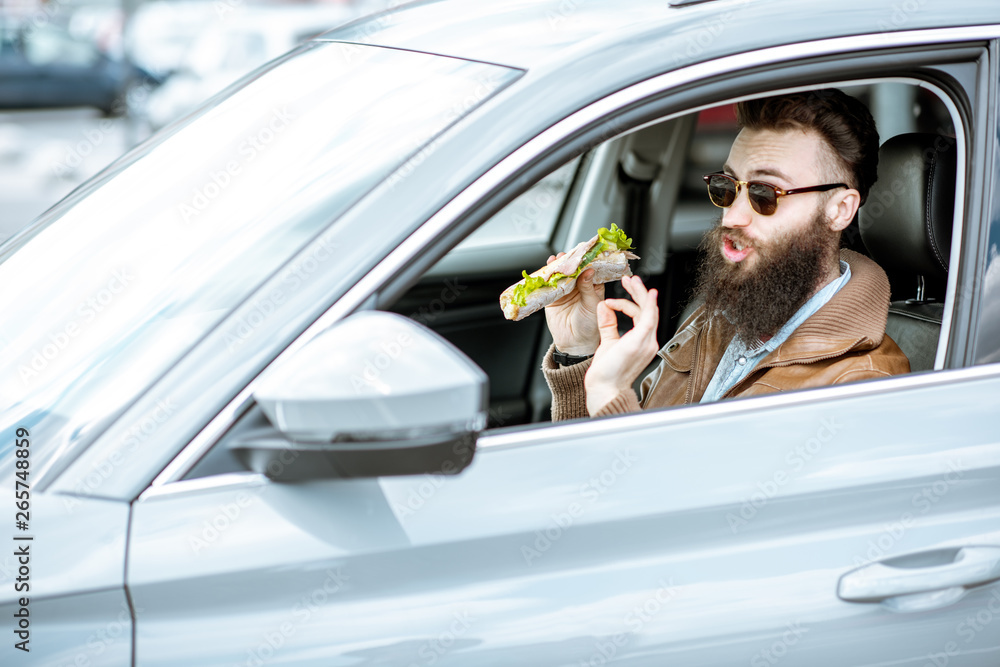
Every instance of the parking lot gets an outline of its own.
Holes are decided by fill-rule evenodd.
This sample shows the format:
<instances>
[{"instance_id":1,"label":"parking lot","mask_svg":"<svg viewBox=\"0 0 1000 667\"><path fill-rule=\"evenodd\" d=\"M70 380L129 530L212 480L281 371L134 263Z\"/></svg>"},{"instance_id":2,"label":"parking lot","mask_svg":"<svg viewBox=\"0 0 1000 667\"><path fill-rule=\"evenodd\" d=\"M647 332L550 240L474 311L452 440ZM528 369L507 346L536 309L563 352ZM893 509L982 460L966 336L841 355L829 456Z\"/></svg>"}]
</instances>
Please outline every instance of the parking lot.
<instances>
[{"instance_id":1,"label":"parking lot","mask_svg":"<svg viewBox=\"0 0 1000 667\"><path fill-rule=\"evenodd\" d=\"M0 240L7 239L91 176L97 173L147 134L128 118L106 118L94 109L64 109L66 110L10 111L0 113Z\"/></svg>"}]
</instances>

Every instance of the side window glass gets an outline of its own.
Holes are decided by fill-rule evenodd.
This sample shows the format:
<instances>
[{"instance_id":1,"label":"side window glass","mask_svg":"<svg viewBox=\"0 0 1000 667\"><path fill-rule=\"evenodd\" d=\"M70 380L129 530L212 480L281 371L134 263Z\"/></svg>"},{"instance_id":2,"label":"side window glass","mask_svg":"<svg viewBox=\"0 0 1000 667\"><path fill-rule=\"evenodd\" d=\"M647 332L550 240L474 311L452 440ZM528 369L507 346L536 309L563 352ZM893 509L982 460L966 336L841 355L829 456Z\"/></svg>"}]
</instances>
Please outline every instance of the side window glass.
<instances>
[{"instance_id":1,"label":"side window glass","mask_svg":"<svg viewBox=\"0 0 1000 667\"><path fill-rule=\"evenodd\" d=\"M692 250L696 249L703 235L713 225L719 214L719 209L711 204L707 194L703 175L720 170L728 156L730 148L738 133L735 104L727 104L699 111L687 156L672 226L671 245L673 250L682 249Z\"/></svg>"},{"instance_id":2,"label":"side window glass","mask_svg":"<svg viewBox=\"0 0 1000 667\"><path fill-rule=\"evenodd\" d=\"M546 243L551 238L578 165L578 157L543 178L499 212L458 245L455 250L477 248L514 243Z\"/></svg>"}]
</instances>

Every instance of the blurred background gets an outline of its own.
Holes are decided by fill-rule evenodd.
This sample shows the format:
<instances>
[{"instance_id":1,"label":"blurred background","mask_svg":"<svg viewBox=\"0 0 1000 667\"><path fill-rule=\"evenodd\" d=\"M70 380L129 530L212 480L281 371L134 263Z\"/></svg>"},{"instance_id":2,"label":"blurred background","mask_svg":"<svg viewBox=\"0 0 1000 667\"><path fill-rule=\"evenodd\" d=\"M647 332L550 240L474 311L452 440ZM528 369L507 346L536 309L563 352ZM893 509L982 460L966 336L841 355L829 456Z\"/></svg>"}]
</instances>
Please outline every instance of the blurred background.
<instances>
[{"instance_id":1,"label":"blurred background","mask_svg":"<svg viewBox=\"0 0 1000 667\"><path fill-rule=\"evenodd\" d=\"M402 2L395 0L0 0L0 243L104 167L158 129L183 116L241 76L319 32Z\"/></svg>"}]
</instances>

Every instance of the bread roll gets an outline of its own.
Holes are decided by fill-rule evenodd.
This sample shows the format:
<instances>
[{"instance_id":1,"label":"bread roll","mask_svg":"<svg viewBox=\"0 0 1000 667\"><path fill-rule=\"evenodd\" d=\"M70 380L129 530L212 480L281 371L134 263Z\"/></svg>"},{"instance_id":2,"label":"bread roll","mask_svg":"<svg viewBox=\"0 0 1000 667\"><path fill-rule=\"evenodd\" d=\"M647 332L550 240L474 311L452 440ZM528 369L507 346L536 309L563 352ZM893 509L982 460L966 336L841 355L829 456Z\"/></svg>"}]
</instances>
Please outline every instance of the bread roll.
<instances>
[{"instance_id":1,"label":"bread roll","mask_svg":"<svg viewBox=\"0 0 1000 667\"><path fill-rule=\"evenodd\" d=\"M577 277L567 277L558 281L555 287L544 286L533 291L525 297L526 305L522 306L511 302L514 290L519 285L525 283L525 278L507 288L500 296L500 304L507 319L518 321L549 305L570 292L575 288ZM622 277L632 275L628 262L630 258L638 258L629 251L614 250L601 253L585 268L594 268L594 285L620 280ZM542 275L546 270L546 266L530 275Z\"/></svg>"}]
</instances>

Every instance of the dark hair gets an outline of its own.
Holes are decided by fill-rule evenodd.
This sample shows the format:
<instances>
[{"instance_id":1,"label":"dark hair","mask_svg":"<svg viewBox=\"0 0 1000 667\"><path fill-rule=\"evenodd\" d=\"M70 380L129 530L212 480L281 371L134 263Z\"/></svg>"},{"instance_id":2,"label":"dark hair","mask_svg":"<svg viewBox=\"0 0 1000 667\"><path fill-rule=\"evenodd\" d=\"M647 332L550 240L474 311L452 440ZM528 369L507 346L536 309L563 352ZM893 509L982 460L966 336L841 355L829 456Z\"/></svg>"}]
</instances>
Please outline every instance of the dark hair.
<instances>
[{"instance_id":1,"label":"dark hair","mask_svg":"<svg viewBox=\"0 0 1000 667\"><path fill-rule=\"evenodd\" d=\"M872 115L863 103L837 89L813 90L745 101L737 104L737 119L740 127L752 130L773 130L802 129L816 131L826 142L836 159L835 168L860 194L862 204L866 201L870 188L877 179L879 137Z\"/></svg>"}]
</instances>

